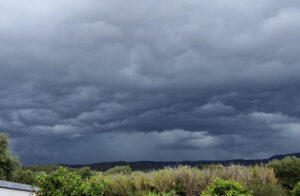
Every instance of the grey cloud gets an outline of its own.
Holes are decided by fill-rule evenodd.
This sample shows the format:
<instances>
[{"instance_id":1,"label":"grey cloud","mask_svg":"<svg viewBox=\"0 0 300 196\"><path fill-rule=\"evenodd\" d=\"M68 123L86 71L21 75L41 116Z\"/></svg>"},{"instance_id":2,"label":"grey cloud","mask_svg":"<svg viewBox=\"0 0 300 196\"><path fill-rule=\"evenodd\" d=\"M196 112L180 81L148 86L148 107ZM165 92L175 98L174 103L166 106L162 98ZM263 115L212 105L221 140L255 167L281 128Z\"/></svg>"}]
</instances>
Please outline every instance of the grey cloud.
<instances>
[{"instance_id":1,"label":"grey cloud","mask_svg":"<svg viewBox=\"0 0 300 196\"><path fill-rule=\"evenodd\" d=\"M278 153L294 152L299 146L297 140L300 109L299 95L300 83L299 79L300 67L299 47L300 13L300 3L291 0L243 1L220 0L216 1L176 0L150 1L127 0L121 3L117 1L91 0L84 1L58 0L33 1L29 3L12 0L0 2L0 129L10 132L13 150L25 164L52 163L64 162L77 163L113 160L166 160L252 158L263 157Z\"/></svg>"}]
</instances>

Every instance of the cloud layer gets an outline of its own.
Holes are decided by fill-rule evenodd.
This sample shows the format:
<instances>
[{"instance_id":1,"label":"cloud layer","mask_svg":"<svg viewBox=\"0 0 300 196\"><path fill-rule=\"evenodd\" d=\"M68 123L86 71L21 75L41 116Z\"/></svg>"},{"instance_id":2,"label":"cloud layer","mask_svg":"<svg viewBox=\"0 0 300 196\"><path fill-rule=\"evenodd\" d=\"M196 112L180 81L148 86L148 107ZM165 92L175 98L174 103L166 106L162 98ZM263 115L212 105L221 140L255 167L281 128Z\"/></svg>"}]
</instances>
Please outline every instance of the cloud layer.
<instances>
[{"instance_id":1,"label":"cloud layer","mask_svg":"<svg viewBox=\"0 0 300 196\"><path fill-rule=\"evenodd\" d=\"M151 1L129 0L122 1L88 0L73 1L69 0L34 0L29 3L15 0L0 1L0 129L10 133L13 152L18 155L24 164L58 163L87 163L101 161L128 160L191 160L249 158L263 158L273 154L299 151L300 127L300 57L298 53L300 49L300 2L289 0L246 0L242 1L224 0L211 1L186 0L157 0Z\"/></svg>"}]
</instances>

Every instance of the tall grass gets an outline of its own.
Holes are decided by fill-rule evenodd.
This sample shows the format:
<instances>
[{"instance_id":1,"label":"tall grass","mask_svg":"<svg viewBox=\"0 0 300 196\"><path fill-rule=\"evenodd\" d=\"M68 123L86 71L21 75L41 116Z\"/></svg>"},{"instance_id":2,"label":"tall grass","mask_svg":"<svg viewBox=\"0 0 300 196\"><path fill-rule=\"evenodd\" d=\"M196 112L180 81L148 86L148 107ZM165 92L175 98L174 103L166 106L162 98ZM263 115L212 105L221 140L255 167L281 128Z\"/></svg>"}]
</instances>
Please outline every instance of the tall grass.
<instances>
[{"instance_id":1,"label":"tall grass","mask_svg":"<svg viewBox=\"0 0 300 196\"><path fill-rule=\"evenodd\" d=\"M107 187L105 195L109 196L118 195L122 196L129 195L143 195L150 192L165 193L175 191L179 195L193 196L198 195L217 177L226 180L232 180L240 183L249 188L254 187L257 191L262 191L262 186L268 187L277 186L277 181L274 174L273 169L260 166L248 167L236 165L232 165L227 167L217 167L200 169L187 166L182 166L175 168L167 168L160 170L148 172L133 172L130 174L120 174L108 175L105 177L107 182ZM255 189L253 194L255 195Z\"/></svg>"}]
</instances>

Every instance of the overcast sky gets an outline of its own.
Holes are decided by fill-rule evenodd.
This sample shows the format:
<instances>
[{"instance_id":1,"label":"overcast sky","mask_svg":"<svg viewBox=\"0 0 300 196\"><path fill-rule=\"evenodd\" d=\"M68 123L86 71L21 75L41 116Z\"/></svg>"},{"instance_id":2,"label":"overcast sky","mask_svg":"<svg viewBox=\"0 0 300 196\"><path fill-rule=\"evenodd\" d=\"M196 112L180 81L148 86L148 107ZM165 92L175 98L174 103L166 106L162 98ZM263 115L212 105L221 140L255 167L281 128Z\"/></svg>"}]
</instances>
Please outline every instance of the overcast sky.
<instances>
[{"instance_id":1,"label":"overcast sky","mask_svg":"<svg viewBox=\"0 0 300 196\"><path fill-rule=\"evenodd\" d=\"M18 155L23 165L53 163L65 163L72 164L122 160L127 161L148 160L161 161L233 159L238 158L265 158L275 154L300 152L300 1L290 0L144 0L35 0L28 1L12 0L0 0L0 129L9 133L13 154Z\"/></svg>"}]
</instances>

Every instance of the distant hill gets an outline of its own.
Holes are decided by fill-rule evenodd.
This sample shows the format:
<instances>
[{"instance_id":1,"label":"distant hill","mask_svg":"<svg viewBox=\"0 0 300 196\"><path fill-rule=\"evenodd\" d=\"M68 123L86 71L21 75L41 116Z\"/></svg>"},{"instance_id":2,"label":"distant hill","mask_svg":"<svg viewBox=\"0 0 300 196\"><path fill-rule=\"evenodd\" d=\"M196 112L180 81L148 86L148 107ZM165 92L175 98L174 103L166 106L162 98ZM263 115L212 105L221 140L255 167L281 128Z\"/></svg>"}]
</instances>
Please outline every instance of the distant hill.
<instances>
[{"instance_id":1,"label":"distant hill","mask_svg":"<svg viewBox=\"0 0 300 196\"><path fill-rule=\"evenodd\" d=\"M268 163L269 161L277 159L280 160L288 156L294 156L300 158L300 153L292 153L294 154L289 154L275 155L267 159L243 160L245 159L226 160L218 161L191 161L169 162L161 162L147 161L127 162L123 161L115 162L102 162L84 165L69 165L61 164L61 165L73 168L89 167L93 170L99 171L103 171L107 170L116 166L123 166L128 165L134 170L142 170L144 171L156 169L161 169L168 166L171 167L175 167L181 165L185 165L194 166L212 164L217 164L228 165L232 164L249 165L261 164Z\"/></svg>"},{"instance_id":2,"label":"distant hill","mask_svg":"<svg viewBox=\"0 0 300 196\"><path fill-rule=\"evenodd\" d=\"M273 160L278 159L276 160L281 160L288 156L294 156L298 158L300 158L300 153L294 153L290 154L287 154L275 155L269 158L269 160Z\"/></svg>"}]
</instances>

